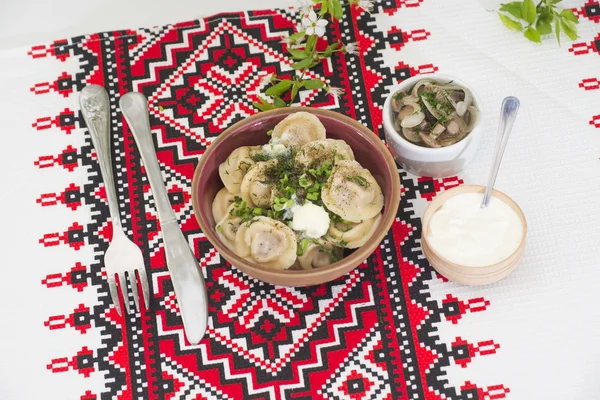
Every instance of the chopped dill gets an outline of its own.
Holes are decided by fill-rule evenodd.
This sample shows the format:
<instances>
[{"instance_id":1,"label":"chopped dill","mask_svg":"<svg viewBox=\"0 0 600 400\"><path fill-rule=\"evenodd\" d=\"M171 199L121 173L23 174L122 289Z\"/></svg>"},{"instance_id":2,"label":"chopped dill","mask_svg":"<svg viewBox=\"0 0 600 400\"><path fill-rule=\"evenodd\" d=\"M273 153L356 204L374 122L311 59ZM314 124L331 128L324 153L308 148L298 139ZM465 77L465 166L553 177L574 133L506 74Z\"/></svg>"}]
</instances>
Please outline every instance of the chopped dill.
<instances>
[{"instance_id":1,"label":"chopped dill","mask_svg":"<svg viewBox=\"0 0 600 400\"><path fill-rule=\"evenodd\" d=\"M370 183L364 177L357 175L350 175L346 177L347 180L356 184L362 187L364 187L366 188L370 186Z\"/></svg>"},{"instance_id":2,"label":"chopped dill","mask_svg":"<svg viewBox=\"0 0 600 400\"><path fill-rule=\"evenodd\" d=\"M271 159L270 157L263 152L261 151L262 152L257 152L253 154L250 155L250 157L254 162L258 162L267 161Z\"/></svg>"}]
</instances>

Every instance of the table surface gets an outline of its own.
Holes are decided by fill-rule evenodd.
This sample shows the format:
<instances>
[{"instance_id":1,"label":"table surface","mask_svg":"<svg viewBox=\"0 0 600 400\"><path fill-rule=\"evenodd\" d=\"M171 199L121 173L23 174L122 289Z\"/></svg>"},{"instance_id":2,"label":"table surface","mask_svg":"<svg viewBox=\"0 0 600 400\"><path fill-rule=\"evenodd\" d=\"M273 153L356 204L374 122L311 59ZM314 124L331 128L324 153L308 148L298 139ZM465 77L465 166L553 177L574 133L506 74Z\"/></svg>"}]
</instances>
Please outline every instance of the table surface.
<instances>
[{"instance_id":1,"label":"table surface","mask_svg":"<svg viewBox=\"0 0 600 400\"><path fill-rule=\"evenodd\" d=\"M519 203L529 221L528 249L522 264L507 280L482 288L462 287L436 278L429 281L429 300L441 303L450 293L460 299L484 297L492 304L486 312L463 318L459 324L439 323L440 341L451 344L458 336L484 345L491 337L502 349L489 357L480 357L467 369L453 364L443 373L454 387L470 381L490 387L501 381L511 388L510 399L600 399L598 333L600 329L600 260L597 247L600 240L598 201L600 194L600 89L589 89L582 82L600 81L600 52L574 53L565 37L561 48L552 39L537 47L503 28L491 11L501 0L424 0L419 7L399 9L394 15L377 14L377 30L387 32L396 25L408 32L426 29L432 33L429 39L407 44L400 52L387 48L382 51L384 62L391 70L401 62L412 66L436 65L441 72L468 77L470 84L478 89L486 110L484 141L477 157L461 175L466 183L484 183L494 146L500 100L508 94L522 98L522 108L496 185ZM0 192L0 208L18 216L3 215L4 230L0 231L3 256L17 266L35 264L39 275L67 268L64 260L35 251L41 232L54 232L57 219L70 224L72 216L70 210L53 210L56 219L47 222L40 209L22 218L18 212L44 192L52 192L64 182L43 182L33 169L31 160L38 158L41 148L51 152L73 140L72 136L33 132L32 118L57 114L66 105L77 108L75 96L62 101L57 94L31 101L30 88L33 83L56 78L63 68L56 59L33 60L26 56L27 47L87 33L157 25L194 19L225 11L281 7L295 3L291 0L220 1L184 0L169 2L153 0L52 0L45 3L21 0L4 7L0 16L0 81L5 91L0 116L5 134L0 149L0 169L4 190ZM0 312L3 330L0 336L0 399L11 388L17 393L17 377L47 373L42 362L71 352L56 344L40 323L49 316L35 297L23 295L40 289L40 279L23 278L22 268L6 268L0 281ZM600 40L600 23L586 19L580 24L581 44ZM53 379L54 385L68 387L75 393L90 388L70 374ZM67 293L52 296L56 310L71 310L74 299ZM97 331L71 341L75 350L91 337L100 343ZM589 0L567 0L567 6L582 8ZM463 29L464 20L482 21L470 30ZM49 388L30 385L29 393L41 393ZM69 250L54 253L71 262ZM23 145L23 138L36 141L38 147ZM18 285L20 296L7 296ZM69 60L64 68L74 69L75 60ZM38 179L34 188L28 183L32 176ZM422 214L423 208L415 206L415 214ZM82 210L78 215L89 218Z\"/></svg>"}]
</instances>

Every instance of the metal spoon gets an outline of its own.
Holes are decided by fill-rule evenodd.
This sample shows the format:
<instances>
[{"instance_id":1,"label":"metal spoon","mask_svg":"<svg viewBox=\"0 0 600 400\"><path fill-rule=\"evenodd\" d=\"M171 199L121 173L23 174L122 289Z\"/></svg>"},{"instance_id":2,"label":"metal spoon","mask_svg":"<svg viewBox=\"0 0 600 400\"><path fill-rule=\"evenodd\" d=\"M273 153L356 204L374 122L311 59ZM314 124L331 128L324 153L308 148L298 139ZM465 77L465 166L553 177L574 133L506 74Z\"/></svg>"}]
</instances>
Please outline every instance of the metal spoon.
<instances>
[{"instance_id":1,"label":"metal spoon","mask_svg":"<svg viewBox=\"0 0 600 400\"><path fill-rule=\"evenodd\" d=\"M497 176L502 158L513 126L520 106L519 100L516 97L510 96L505 98L502 103L500 121L492 166L481 207L484 208L488 206L491 199L493 189Z\"/></svg>"}]
</instances>

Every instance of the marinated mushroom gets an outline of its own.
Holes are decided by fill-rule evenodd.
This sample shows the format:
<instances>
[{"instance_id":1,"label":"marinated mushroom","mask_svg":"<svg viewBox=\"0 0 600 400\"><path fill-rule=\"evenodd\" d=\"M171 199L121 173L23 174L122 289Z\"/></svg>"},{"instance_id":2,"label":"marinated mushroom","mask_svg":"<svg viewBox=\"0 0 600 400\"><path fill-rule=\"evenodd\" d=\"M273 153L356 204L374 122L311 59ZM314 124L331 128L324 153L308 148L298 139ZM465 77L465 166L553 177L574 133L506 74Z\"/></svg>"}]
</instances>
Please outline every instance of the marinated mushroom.
<instances>
[{"instance_id":1,"label":"marinated mushroom","mask_svg":"<svg viewBox=\"0 0 600 400\"><path fill-rule=\"evenodd\" d=\"M427 146L427 147L438 148L442 146L438 143L437 143L435 138L423 132L420 132L419 135L422 140Z\"/></svg>"},{"instance_id":2,"label":"marinated mushroom","mask_svg":"<svg viewBox=\"0 0 600 400\"><path fill-rule=\"evenodd\" d=\"M402 131L404 137L411 142L416 143L417 143L421 142L421 138L419 134L419 131L413 129L407 128L403 128Z\"/></svg>"},{"instance_id":3,"label":"marinated mushroom","mask_svg":"<svg viewBox=\"0 0 600 400\"><path fill-rule=\"evenodd\" d=\"M411 107L412 113L408 114L402 118L400 124L404 128L412 128L420 124L425 119L425 115L420 104L418 103L406 103L406 108Z\"/></svg>"},{"instance_id":4,"label":"marinated mushroom","mask_svg":"<svg viewBox=\"0 0 600 400\"><path fill-rule=\"evenodd\" d=\"M449 146L458 142L466 137L473 129L478 119L478 109L469 90L459 85L449 83L440 83L427 79L421 79L411 89L394 93L391 103L393 122L394 127L406 140L422 146L436 148Z\"/></svg>"}]
</instances>

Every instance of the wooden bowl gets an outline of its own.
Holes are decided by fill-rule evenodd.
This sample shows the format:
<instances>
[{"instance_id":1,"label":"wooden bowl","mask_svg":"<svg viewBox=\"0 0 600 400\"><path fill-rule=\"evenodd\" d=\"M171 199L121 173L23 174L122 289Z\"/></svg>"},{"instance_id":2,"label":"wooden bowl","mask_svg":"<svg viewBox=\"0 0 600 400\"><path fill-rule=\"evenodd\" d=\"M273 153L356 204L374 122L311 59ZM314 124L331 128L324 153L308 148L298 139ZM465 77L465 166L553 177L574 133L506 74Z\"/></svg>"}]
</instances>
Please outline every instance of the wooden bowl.
<instances>
[{"instance_id":1,"label":"wooden bowl","mask_svg":"<svg viewBox=\"0 0 600 400\"><path fill-rule=\"evenodd\" d=\"M379 137L359 122L336 112L316 108L294 107L273 110L256 114L233 125L216 138L200 159L193 178L192 195L194 213L204 234L211 243L227 261L245 273L257 279L273 284L289 286L306 286L319 284L333 280L347 273L365 261L376 248L390 228L396 216L400 195L400 181L395 161ZM216 194L223 186L218 173L218 167L229 155L235 149L241 146L260 145L268 142L267 132L288 115L300 111L309 112L317 116L326 128L328 138L345 140L352 149L358 162L370 171L380 186L384 196L383 216L379 227L373 236L362 246L343 259L328 266L309 270L273 270L241 258L223 244L218 237L215 230L215 223L212 213L212 203Z\"/></svg>"},{"instance_id":2,"label":"wooden bowl","mask_svg":"<svg viewBox=\"0 0 600 400\"><path fill-rule=\"evenodd\" d=\"M497 190L493 190L493 196L498 198L511 207L518 215L521 221L523 229L523 233L521 242L519 246L509 257L498 263L485 266L467 266L458 264L450 261L435 252L427 241L429 224L431 218L448 199L459 194L468 193L485 193L485 187L478 185L463 185L451 189L437 196L431 204L427 207L422 220L422 236L421 241L424 254L434 269L448 279L464 285L483 285L495 282L504 278L510 274L517 266L523 254L525 248L527 229L527 225L525 217L519 206L509 197L505 194Z\"/></svg>"}]
</instances>

